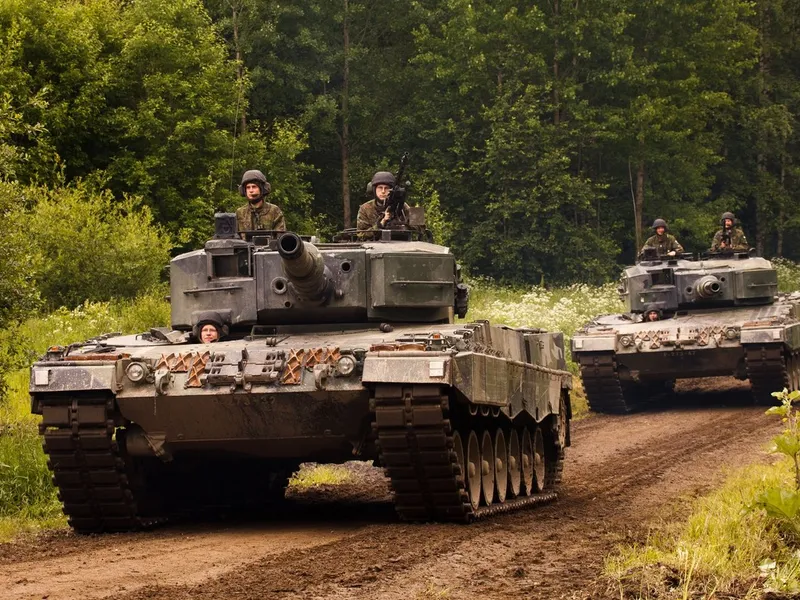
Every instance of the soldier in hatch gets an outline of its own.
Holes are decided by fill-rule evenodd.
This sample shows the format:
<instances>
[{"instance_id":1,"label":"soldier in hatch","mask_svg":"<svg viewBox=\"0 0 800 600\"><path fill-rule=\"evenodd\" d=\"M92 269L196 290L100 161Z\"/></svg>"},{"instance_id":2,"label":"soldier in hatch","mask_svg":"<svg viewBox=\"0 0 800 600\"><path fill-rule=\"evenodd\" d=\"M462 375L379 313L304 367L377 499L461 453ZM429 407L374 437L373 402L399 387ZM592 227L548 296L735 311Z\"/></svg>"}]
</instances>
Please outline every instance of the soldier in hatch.
<instances>
[{"instance_id":1,"label":"soldier in hatch","mask_svg":"<svg viewBox=\"0 0 800 600\"><path fill-rule=\"evenodd\" d=\"M668 227L667 223L663 219L658 218L653 223L652 227L656 234L646 240L640 254L644 254L645 248L655 248L657 252L658 256L674 256L683 252L684 250L682 246L673 235L667 233Z\"/></svg>"},{"instance_id":2,"label":"soldier in hatch","mask_svg":"<svg viewBox=\"0 0 800 600\"><path fill-rule=\"evenodd\" d=\"M662 319L662 314L660 309L653 305L649 304L645 306L645 310L643 313L642 322L651 322L658 321Z\"/></svg>"},{"instance_id":3,"label":"soldier in hatch","mask_svg":"<svg viewBox=\"0 0 800 600\"><path fill-rule=\"evenodd\" d=\"M740 228L736 227L736 220L734 214L730 212L725 212L721 215L720 222L722 229L716 232L712 242L711 252L746 252L750 249L744 233Z\"/></svg>"},{"instance_id":4,"label":"soldier in hatch","mask_svg":"<svg viewBox=\"0 0 800 600\"><path fill-rule=\"evenodd\" d=\"M200 314L198 321L193 329L193 334L196 339L205 344L220 341L224 336L228 334L228 327L219 314L215 311L207 311Z\"/></svg>"},{"instance_id":5,"label":"soldier in hatch","mask_svg":"<svg viewBox=\"0 0 800 600\"><path fill-rule=\"evenodd\" d=\"M392 172L380 171L374 174L370 183L367 188L368 194L372 199L360 206L357 219L357 229L360 231L403 228L408 222L408 213L409 207L404 201L402 209L392 218L387 201L392 190L396 185L396 180Z\"/></svg>"},{"instance_id":6,"label":"soldier in hatch","mask_svg":"<svg viewBox=\"0 0 800 600\"><path fill-rule=\"evenodd\" d=\"M241 232L259 230L286 231L284 216L280 208L273 204L266 202L265 198L271 191L271 186L262 172L258 170L249 170L244 173L239 189L240 194L248 199L248 204L236 209L237 230L243 239L245 235Z\"/></svg>"}]
</instances>

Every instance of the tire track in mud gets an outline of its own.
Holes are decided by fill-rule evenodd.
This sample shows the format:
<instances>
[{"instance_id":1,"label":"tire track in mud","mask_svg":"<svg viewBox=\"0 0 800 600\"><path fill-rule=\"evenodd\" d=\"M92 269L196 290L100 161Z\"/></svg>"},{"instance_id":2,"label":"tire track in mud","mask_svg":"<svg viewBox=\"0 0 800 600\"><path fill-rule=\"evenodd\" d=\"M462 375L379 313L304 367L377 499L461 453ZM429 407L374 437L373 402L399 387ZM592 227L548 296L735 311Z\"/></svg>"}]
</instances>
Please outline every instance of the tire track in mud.
<instances>
[{"instance_id":1,"label":"tire track in mud","mask_svg":"<svg viewBox=\"0 0 800 600\"><path fill-rule=\"evenodd\" d=\"M764 459L762 448L777 429L775 421L764 416L762 408L744 405L728 408L704 406L615 417L594 417L575 424L572 451L568 453L562 498L555 504L472 525L406 524L373 525L349 537L320 546L274 555L202 584L143 589L124 597L130 600L156 599L287 598L381 598L436 597L440 592L450 598L504 598L522 595L529 598L597 598L597 591L587 592L601 571L603 559L621 540L642 535L649 521L669 507L664 503L707 488L721 479L721 467Z\"/></svg>"}]
</instances>

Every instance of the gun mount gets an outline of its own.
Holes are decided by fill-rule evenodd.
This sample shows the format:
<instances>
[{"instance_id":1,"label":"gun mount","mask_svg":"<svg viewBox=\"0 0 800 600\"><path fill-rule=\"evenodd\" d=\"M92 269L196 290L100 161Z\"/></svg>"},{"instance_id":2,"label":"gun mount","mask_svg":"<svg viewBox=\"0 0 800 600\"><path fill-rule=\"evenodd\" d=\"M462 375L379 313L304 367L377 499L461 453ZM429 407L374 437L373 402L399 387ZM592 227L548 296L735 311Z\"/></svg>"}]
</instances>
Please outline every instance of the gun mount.
<instances>
[{"instance_id":1,"label":"gun mount","mask_svg":"<svg viewBox=\"0 0 800 600\"><path fill-rule=\"evenodd\" d=\"M324 260L319 250L313 244L304 242L296 233L286 233L279 238L277 244L277 251L281 258L284 270L290 283L296 291L296 295L300 303L310 302L324 304L330 296L331 288L331 276L325 265Z\"/></svg>"}]
</instances>

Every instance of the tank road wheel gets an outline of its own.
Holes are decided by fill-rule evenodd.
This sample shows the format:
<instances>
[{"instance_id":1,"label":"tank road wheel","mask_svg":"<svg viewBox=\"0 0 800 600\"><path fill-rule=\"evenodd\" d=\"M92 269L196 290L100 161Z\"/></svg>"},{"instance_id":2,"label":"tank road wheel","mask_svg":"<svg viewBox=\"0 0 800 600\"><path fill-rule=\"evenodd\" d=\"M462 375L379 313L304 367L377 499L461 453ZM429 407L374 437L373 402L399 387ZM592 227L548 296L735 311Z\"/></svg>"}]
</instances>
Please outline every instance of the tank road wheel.
<instances>
[{"instance_id":1,"label":"tank road wheel","mask_svg":"<svg viewBox=\"0 0 800 600\"><path fill-rule=\"evenodd\" d=\"M495 470L494 450L492 437L489 431L484 431L481 438L481 477L482 489L484 501L487 506L491 505L495 499Z\"/></svg>"},{"instance_id":2,"label":"tank road wheel","mask_svg":"<svg viewBox=\"0 0 800 600\"><path fill-rule=\"evenodd\" d=\"M537 426L534 433L533 440L533 472L534 478L533 487L534 491L539 492L543 491L545 486L545 455L544 438L542 432L541 427Z\"/></svg>"},{"instance_id":3,"label":"tank road wheel","mask_svg":"<svg viewBox=\"0 0 800 600\"><path fill-rule=\"evenodd\" d=\"M481 458L480 447L476 432L473 430L469 432L467 447L467 458L466 481L469 498L473 510L477 510L480 504L481 490Z\"/></svg>"},{"instance_id":4,"label":"tank road wheel","mask_svg":"<svg viewBox=\"0 0 800 600\"><path fill-rule=\"evenodd\" d=\"M534 476L533 472L534 462L533 444L529 429L524 426L522 435L521 452L521 470L523 489L522 493L528 495L533 494L533 484Z\"/></svg>"},{"instance_id":5,"label":"tank road wheel","mask_svg":"<svg viewBox=\"0 0 800 600\"><path fill-rule=\"evenodd\" d=\"M508 490L511 497L516 497L520 495L521 473L521 464L519 435L515 429L511 429L508 447Z\"/></svg>"},{"instance_id":6,"label":"tank road wheel","mask_svg":"<svg viewBox=\"0 0 800 600\"><path fill-rule=\"evenodd\" d=\"M453 451L455 455L460 471L456 477L463 482L465 489L467 480L466 476L464 448L460 432L456 431L453 434Z\"/></svg>"},{"instance_id":7,"label":"tank road wheel","mask_svg":"<svg viewBox=\"0 0 800 600\"><path fill-rule=\"evenodd\" d=\"M502 428L498 427L495 434L494 444L495 482L496 498L499 503L505 502L507 493L508 481L508 456L505 437Z\"/></svg>"},{"instance_id":8,"label":"tank road wheel","mask_svg":"<svg viewBox=\"0 0 800 600\"><path fill-rule=\"evenodd\" d=\"M495 496L495 471L494 452L492 436L488 431L484 431L482 436L481 447L481 470L483 498L487 507L493 503Z\"/></svg>"}]
</instances>

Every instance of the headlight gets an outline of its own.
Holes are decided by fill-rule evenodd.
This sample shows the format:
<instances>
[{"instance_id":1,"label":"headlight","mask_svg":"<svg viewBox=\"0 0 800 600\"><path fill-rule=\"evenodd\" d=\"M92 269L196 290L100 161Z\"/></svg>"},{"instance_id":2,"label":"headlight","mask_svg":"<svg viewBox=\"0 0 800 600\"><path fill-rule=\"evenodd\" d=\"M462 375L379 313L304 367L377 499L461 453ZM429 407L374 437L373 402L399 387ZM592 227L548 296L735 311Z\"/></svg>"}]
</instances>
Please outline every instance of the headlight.
<instances>
[{"instance_id":1,"label":"headlight","mask_svg":"<svg viewBox=\"0 0 800 600\"><path fill-rule=\"evenodd\" d=\"M725 336L728 340L732 340L736 339L739 335L738 331L735 328L731 327L727 328L725 332Z\"/></svg>"},{"instance_id":2,"label":"headlight","mask_svg":"<svg viewBox=\"0 0 800 600\"><path fill-rule=\"evenodd\" d=\"M147 375L148 370L145 366L140 363L136 362L131 362L126 369L126 375L131 381L136 383L144 380Z\"/></svg>"},{"instance_id":3,"label":"headlight","mask_svg":"<svg viewBox=\"0 0 800 600\"><path fill-rule=\"evenodd\" d=\"M343 376L347 376L353 373L356 367L356 360L353 356L349 355L342 355L337 362L337 372Z\"/></svg>"}]
</instances>

